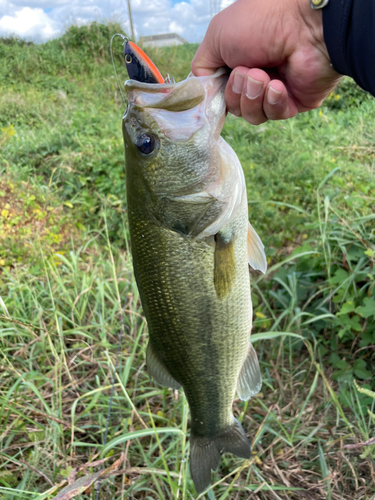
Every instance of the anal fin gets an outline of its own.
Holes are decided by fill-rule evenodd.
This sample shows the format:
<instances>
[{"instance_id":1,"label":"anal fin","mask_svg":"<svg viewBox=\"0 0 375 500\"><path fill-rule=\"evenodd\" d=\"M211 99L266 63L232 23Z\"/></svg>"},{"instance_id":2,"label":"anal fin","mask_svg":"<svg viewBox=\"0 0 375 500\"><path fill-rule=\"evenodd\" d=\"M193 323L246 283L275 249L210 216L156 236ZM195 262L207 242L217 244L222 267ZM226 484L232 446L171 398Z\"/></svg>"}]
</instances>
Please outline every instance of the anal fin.
<instances>
[{"instance_id":1,"label":"anal fin","mask_svg":"<svg viewBox=\"0 0 375 500\"><path fill-rule=\"evenodd\" d=\"M250 342L249 346L247 356L241 369L237 383L237 394L241 400L247 400L249 399L260 391L262 384L262 379L257 355L255 350L252 344Z\"/></svg>"},{"instance_id":2,"label":"anal fin","mask_svg":"<svg viewBox=\"0 0 375 500\"><path fill-rule=\"evenodd\" d=\"M168 370L157 354L152 347L150 341L147 346L146 357L146 361L147 369L149 376L155 380L159 384L165 387L176 389L179 389L181 386L170 374Z\"/></svg>"}]
</instances>

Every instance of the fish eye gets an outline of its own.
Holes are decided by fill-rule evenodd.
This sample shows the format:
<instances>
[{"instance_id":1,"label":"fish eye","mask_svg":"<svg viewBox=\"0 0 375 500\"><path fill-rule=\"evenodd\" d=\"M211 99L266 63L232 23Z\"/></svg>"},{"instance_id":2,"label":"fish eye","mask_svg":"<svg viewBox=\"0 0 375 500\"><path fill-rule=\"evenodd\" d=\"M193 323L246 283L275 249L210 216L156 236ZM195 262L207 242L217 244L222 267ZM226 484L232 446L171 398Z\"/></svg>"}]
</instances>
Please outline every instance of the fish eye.
<instances>
[{"instance_id":1,"label":"fish eye","mask_svg":"<svg viewBox=\"0 0 375 500\"><path fill-rule=\"evenodd\" d=\"M155 137L152 135L148 134L144 134L139 137L138 138L135 144L136 144L141 153L147 155L153 152L155 147Z\"/></svg>"},{"instance_id":2,"label":"fish eye","mask_svg":"<svg viewBox=\"0 0 375 500\"><path fill-rule=\"evenodd\" d=\"M132 62L132 58L130 54L125 54L125 61L126 63L130 63Z\"/></svg>"}]
</instances>

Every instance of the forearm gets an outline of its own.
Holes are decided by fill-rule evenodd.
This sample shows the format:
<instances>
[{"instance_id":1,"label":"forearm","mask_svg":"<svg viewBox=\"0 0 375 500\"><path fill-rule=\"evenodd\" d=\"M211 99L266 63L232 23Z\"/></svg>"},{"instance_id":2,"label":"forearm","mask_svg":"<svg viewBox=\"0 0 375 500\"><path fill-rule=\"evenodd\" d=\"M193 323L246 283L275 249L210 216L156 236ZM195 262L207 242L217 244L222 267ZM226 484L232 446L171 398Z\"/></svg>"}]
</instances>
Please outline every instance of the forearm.
<instances>
[{"instance_id":1,"label":"forearm","mask_svg":"<svg viewBox=\"0 0 375 500\"><path fill-rule=\"evenodd\" d=\"M323 24L324 38L333 67L337 72L351 77L363 88L375 96L375 0L330 0L327 6L323 8Z\"/></svg>"}]
</instances>

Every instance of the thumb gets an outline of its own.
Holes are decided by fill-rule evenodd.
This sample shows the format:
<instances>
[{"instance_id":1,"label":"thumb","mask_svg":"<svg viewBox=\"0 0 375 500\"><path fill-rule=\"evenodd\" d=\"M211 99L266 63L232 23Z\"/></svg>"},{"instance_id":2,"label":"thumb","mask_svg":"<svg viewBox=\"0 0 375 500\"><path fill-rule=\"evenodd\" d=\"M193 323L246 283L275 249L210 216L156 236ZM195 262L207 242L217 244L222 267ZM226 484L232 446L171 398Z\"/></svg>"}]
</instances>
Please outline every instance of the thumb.
<instances>
[{"instance_id":1,"label":"thumb","mask_svg":"<svg viewBox=\"0 0 375 500\"><path fill-rule=\"evenodd\" d=\"M213 18L209 25L205 36L194 57L191 65L192 73L196 76L208 76L214 74L218 68L226 65L220 53L220 37L221 31L220 18L220 14L219 14Z\"/></svg>"}]
</instances>

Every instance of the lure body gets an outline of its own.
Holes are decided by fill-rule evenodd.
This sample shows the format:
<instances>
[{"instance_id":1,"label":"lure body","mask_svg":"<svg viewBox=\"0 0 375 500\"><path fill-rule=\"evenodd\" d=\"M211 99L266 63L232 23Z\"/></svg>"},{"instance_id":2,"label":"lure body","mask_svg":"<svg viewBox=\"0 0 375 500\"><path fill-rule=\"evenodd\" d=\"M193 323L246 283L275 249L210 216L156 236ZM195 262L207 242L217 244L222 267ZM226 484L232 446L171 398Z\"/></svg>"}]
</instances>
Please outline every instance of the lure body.
<instances>
[{"instance_id":1,"label":"lure body","mask_svg":"<svg viewBox=\"0 0 375 500\"><path fill-rule=\"evenodd\" d=\"M141 49L132 41L128 40L125 45L124 56L128 74L130 79L145 83L154 84L160 83L161 84L166 83L160 72L155 65L142 49Z\"/></svg>"}]
</instances>

